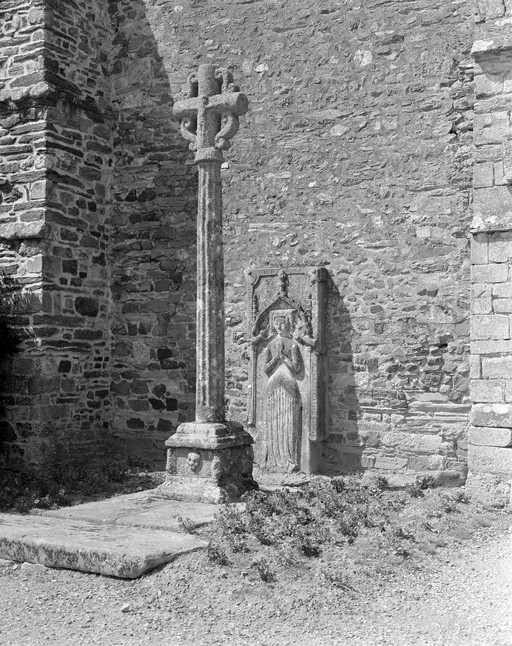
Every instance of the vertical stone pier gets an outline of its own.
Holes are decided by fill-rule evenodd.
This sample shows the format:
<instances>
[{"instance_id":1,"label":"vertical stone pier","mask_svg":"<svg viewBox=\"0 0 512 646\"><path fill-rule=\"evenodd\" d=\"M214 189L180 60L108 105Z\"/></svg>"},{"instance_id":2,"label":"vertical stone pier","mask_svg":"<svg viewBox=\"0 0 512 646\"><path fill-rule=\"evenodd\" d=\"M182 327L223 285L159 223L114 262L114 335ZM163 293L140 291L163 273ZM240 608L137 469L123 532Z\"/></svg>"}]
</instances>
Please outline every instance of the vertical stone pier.
<instances>
[{"instance_id":1,"label":"vertical stone pier","mask_svg":"<svg viewBox=\"0 0 512 646\"><path fill-rule=\"evenodd\" d=\"M165 443L168 448L167 481L158 488L158 493L164 497L219 503L238 499L244 492L257 487L252 477L253 455L252 438L239 423L226 421L224 402L225 381L224 318L224 272L222 226L222 191L220 169L223 159L222 151L229 148L230 140L239 129L238 118L248 110L248 99L240 93L227 69L217 69L215 65L207 64L199 67L198 74L189 76L189 97L174 105L174 115L181 120L181 133L192 142L189 148L196 151L195 161L199 170L199 186L197 232L197 343L196 422L180 424L177 430Z\"/></svg>"},{"instance_id":2,"label":"vertical stone pier","mask_svg":"<svg viewBox=\"0 0 512 646\"><path fill-rule=\"evenodd\" d=\"M498 20L490 32L481 34L481 40L475 41L472 52L475 62L475 87L476 95L474 132L475 144L474 197L474 217L472 225L471 258L471 396L473 402L469 435L467 489L474 498L486 503L499 506L508 505L512 475L512 125L510 109L512 98L512 30L505 22L502 26Z\"/></svg>"}]
</instances>

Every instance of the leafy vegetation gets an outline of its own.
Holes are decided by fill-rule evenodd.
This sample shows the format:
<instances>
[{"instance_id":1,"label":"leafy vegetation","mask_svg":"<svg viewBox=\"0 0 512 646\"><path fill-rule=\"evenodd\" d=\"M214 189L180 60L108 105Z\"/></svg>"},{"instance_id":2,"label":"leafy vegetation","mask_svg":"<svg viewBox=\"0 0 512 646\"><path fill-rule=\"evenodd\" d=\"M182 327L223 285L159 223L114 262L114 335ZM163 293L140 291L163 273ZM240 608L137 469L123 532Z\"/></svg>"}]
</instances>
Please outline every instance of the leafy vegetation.
<instances>
[{"instance_id":1,"label":"leafy vegetation","mask_svg":"<svg viewBox=\"0 0 512 646\"><path fill-rule=\"evenodd\" d=\"M426 478L418 478L414 484L401 489L391 489L384 477L347 476L334 478L314 477L305 485L268 491L253 491L244 496L243 503L222 506L210 531L210 543L207 553L209 561L218 565L243 568L255 572L262 581L272 584L285 570L315 567L317 577L327 585L346 591L365 573L385 573L397 566L416 567L427 557L448 544L469 538L482 524L485 512L476 505L472 505L463 490L432 490L433 482Z\"/></svg>"},{"instance_id":2,"label":"leafy vegetation","mask_svg":"<svg viewBox=\"0 0 512 646\"><path fill-rule=\"evenodd\" d=\"M161 473L150 474L139 470L129 469L120 463L112 463L99 466L95 465L75 467L70 466L57 468L37 473L15 473L3 471L0 475L0 511L10 511L20 513L26 513L32 509L50 509L109 496L119 493L126 493L155 487L163 481L164 477Z\"/></svg>"}]
</instances>

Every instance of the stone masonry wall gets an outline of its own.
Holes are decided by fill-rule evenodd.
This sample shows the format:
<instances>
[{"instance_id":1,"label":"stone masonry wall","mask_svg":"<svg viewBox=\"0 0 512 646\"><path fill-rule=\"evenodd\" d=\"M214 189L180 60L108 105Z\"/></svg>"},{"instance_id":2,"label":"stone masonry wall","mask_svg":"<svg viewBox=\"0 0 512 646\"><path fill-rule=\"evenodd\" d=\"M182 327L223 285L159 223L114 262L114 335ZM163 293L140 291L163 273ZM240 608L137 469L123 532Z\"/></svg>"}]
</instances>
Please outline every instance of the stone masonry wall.
<instances>
[{"instance_id":1,"label":"stone masonry wall","mask_svg":"<svg viewBox=\"0 0 512 646\"><path fill-rule=\"evenodd\" d=\"M2 138L2 194L0 236L3 251L1 261L20 295L17 308L24 314L12 320L21 327L24 340L22 350L5 368L10 377L4 381L3 463L9 468L65 461L86 461L100 456L108 439L109 413L109 352L108 319L110 303L106 221L111 153L108 64L110 45L108 15L93 1L34 0L26 3L1 3L4 63L0 99Z\"/></svg>"},{"instance_id":2,"label":"stone masonry wall","mask_svg":"<svg viewBox=\"0 0 512 646\"><path fill-rule=\"evenodd\" d=\"M326 264L332 277L329 335L330 438L323 454L329 473L372 468L391 470L445 471L457 479L465 471L469 370L469 280L468 237L472 158L472 4L466 1L334 2L312 4L303 0L245 2L145 0L146 15L172 89L185 88L187 75L205 61L229 66L251 105L223 168L225 212L228 400L231 417L246 421L248 352L244 303L246 298L244 272L248 267Z\"/></svg>"},{"instance_id":3,"label":"stone masonry wall","mask_svg":"<svg viewBox=\"0 0 512 646\"><path fill-rule=\"evenodd\" d=\"M194 420L195 380L195 248L197 197L197 168L185 165L189 155L176 123L172 120L173 88L170 84L173 75L165 69L159 53L160 39L175 48L177 44L165 22L150 24L150 7L140 0L109 2L113 31L113 99L118 115L114 138L115 159L113 185L112 237L111 246L113 307L112 318L112 393L115 410L113 421L115 434L124 442L131 463L150 463L161 468L165 465L165 441L179 423Z\"/></svg>"},{"instance_id":4,"label":"stone masonry wall","mask_svg":"<svg viewBox=\"0 0 512 646\"><path fill-rule=\"evenodd\" d=\"M472 182L473 64L470 54L475 18L471 0L378 0L316 3L299 0L182 0L36 0L4 3L0 6L3 64L0 74L0 220L1 262L15 277L16 288L36 294L14 322L31 331L23 354L7 369L14 371L4 434L22 461L93 454L110 442L110 424L120 452L135 461L163 464L163 441L180 422L194 418L195 266L196 171L171 113L173 97L186 87L187 76L205 61L229 66L251 103L223 169L226 255L227 394L230 418L247 420L248 344L245 316L246 289L244 271L251 267L325 264L331 275L328 312L330 438L323 449L327 474L366 469L442 472L455 481L464 479L469 398L469 208ZM476 21L506 18L507 2L479 2Z\"/></svg>"},{"instance_id":5,"label":"stone masonry wall","mask_svg":"<svg viewBox=\"0 0 512 646\"><path fill-rule=\"evenodd\" d=\"M510 187L512 180L511 148L512 126L510 119L510 106L512 98L512 40L510 33L512 22L512 6L506 11L487 13L478 27L473 50L475 61L475 131L474 210L472 247L471 350L471 395L473 404L469 437L469 462L468 489L473 495L493 504L508 503L512 476L512 334L512 201Z\"/></svg>"},{"instance_id":6,"label":"stone masonry wall","mask_svg":"<svg viewBox=\"0 0 512 646\"><path fill-rule=\"evenodd\" d=\"M6 1L0 5L0 49L2 53L0 64L0 266L10 298L18 298L22 292L29 291L31 296L18 304L9 321L21 337L32 322L33 315L41 309L42 259L46 246L44 235L43 208L46 191L44 137L47 109L38 96L42 88L30 88L25 80L29 75L38 74L42 77L42 53L45 42L40 13L31 2ZM43 379L36 369L33 359L22 360L2 356L2 418L0 422L0 436L3 450L0 456L1 463L20 469L25 463L25 445L38 421L29 419L33 414L28 410L31 403L40 404L43 398L41 387ZM34 342L26 337L23 344L28 357L35 354ZM6 303L4 293L2 301L2 311L13 311Z\"/></svg>"}]
</instances>

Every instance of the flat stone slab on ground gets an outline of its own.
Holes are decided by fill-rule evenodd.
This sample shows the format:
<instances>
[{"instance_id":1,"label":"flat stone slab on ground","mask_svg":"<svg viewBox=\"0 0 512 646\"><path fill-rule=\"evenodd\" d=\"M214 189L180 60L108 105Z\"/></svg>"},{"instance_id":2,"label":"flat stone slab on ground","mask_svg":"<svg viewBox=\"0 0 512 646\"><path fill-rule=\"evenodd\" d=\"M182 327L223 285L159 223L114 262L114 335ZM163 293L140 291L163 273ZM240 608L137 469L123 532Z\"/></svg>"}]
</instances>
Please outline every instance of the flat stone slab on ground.
<instances>
[{"instance_id":1,"label":"flat stone slab on ground","mask_svg":"<svg viewBox=\"0 0 512 646\"><path fill-rule=\"evenodd\" d=\"M193 527L199 527L214 521L214 516L219 510L219 505L169 500L155 495L154 489L141 492L118 496L104 500L44 512L43 516L86 521L103 524L152 528L176 531L183 531L178 518L189 519Z\"/></svg>"},{"instance_id":2,"label":"flat stone slab on ground","mask_svg":"<svg viewBox=\"0 0 512 646\"><path fill-rule=\"evenodd\" d=\"M174 560L177 556L206 547L207 543L192 535L156 529L110 525L105 526L84 521L38 516L24 516L9 514L0 514L0 558L21 562L37 563L48 567L70 569L116 577L134 579L159 566Z\"/></svg>"}]
</instances>

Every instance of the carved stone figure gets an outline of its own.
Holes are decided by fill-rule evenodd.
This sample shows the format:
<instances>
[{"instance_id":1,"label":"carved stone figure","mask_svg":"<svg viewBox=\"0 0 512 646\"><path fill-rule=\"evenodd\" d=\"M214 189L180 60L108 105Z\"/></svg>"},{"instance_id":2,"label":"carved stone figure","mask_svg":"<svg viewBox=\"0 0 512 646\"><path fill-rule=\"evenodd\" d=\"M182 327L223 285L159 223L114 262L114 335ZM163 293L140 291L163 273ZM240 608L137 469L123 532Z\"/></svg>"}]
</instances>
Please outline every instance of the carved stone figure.
<instances>
[{"instance_id":1,"label":"carved stone figure","mask_svg":"<svg viewBox=\"0 0 512 646\"><path fill-rule=\"evenodd\" d=\"M193 473L197 473L199 470L201 461L201 457L199 453L195 452L190 452L187 457L187 463Z\"/></svg>"},{"instance_id":2,"label":"carved stone figure","mask_svg":"<svg viewBox=\"0 0 512 646\"><path fill-rule=\"evenodd\" d=\"M325 336L327 271L322 267L266 268L248 270L248 308L247 319L250 326L251 352L249 426L255 438L255 463L260 470L276 473L283 473L298 470L308 473L315 473L321 466L321 445L326 436L326 403Z\"/></svg>"},{"instance_id":3,"label":"carved stone figure","mask_svg":"<svg viewBox=\"0 0 512 646\"><path fill-rule=\"evenodd\" d=\"M268 378L265 393L265 406L264 427L261 450L261 467L284 467L288 472L300 469L300 444L302 429L302 407L301 396L295 376L301 371L303 364L299 346L291 336L292 324L292 310L276 310L272 312L271 325L276 334L266 347L264 368Z\"/></svg>"}]
</instances>

